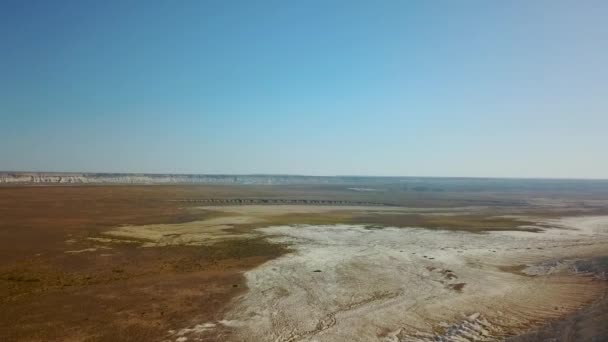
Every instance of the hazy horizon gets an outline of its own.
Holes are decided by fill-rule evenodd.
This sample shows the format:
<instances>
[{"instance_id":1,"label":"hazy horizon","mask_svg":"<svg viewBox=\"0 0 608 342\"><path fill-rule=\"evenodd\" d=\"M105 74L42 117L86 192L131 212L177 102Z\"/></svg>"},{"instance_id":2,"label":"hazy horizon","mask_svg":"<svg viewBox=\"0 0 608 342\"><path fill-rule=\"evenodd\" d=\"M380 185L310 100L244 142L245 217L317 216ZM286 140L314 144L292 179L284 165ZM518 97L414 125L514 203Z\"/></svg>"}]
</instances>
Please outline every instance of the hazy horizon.
<instances>
[{"instance_id":1,"label":"hazy horizon","mask_svg":"<svg viewBox=\"0 0 608 342\"><path fill-rule=\"evenodd\" d=\"M359 175L363 176L608 179L608 161L605 157L608 144L608 68L604 67L608 58L608 1L449 2L403 1L304 1L261 1L106 2L82 1L33 2L7 1L0 4L0 147L0 170L34 172L225 174Z\"/></svg>"},{"instance_id":2,"label":"hazy horizon","mask_svg":"<svg viewBox=\"0 0 608 342\"><path fill-rule=\"evenodd\" d=\"M590 181L608 181L608 178L588 178L532 177L502 177L480 176L431 176L409 175L385 175L363 174L307 174L285 173L163 173L159 172L155 173L145 172L108 172L86 171L46 171L0 170L0 174L5 173L28 174L28 173L37 174L112 174L139 175L163 175L167 174L176 175L213 176L260 176L279 177L283 176L292 177L349 177L376 178L412 178L462 179L470 179L489 180L493 179L508 180L539 180Z\"/></svg>"}]
</instances>

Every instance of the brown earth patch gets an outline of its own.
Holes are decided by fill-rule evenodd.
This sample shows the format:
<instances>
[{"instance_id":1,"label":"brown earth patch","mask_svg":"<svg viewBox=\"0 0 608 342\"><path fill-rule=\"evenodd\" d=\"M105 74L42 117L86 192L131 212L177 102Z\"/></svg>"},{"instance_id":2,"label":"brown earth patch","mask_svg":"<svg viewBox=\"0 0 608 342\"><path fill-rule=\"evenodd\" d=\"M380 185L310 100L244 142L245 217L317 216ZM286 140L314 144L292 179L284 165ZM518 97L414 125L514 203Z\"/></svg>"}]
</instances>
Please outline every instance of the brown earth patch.
<instances>
[{"instance_id":1,"label":"brown earth patch","mask_svg":"<svg viewBox=\"0 0 608 342\"><path fill-rule=\"evenodd\" d=\"M233 296L245 290L242 272L283 253L283 248L258 239L239 241L224 241L204 248L183 246L156 248L140 248L134 243L106 243L89 239L120 225L131 224L179 223L212 218L214 213L206 211L191 211L166 199L205 190L200 188L106 186L68 187L0 187L0 332L3 341L157 341L166 338L168 330L181 328L191 321L220 319L223 308ZM65 251L81 251L72 254Z\"/></svg>"}]
</instances>

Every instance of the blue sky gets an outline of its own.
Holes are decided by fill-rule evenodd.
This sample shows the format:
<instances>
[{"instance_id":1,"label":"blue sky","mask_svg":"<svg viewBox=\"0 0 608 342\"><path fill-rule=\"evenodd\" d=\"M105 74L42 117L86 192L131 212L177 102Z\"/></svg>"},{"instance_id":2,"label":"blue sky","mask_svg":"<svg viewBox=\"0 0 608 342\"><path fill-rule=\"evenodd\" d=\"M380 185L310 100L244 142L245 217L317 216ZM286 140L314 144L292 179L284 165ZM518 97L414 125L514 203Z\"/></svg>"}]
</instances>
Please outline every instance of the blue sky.
<instances>
[{"instance_id":1,"label":"blue sky","mask_svg":"<svg viewBox=\"0 0 608 342\"><path fill-rule=\"evenodd\" d=\"M278 173L325 175L375 175L608 178L608 1L118 1L0 1L0 170L211 173Z\"/></svg>"}]
</instances>

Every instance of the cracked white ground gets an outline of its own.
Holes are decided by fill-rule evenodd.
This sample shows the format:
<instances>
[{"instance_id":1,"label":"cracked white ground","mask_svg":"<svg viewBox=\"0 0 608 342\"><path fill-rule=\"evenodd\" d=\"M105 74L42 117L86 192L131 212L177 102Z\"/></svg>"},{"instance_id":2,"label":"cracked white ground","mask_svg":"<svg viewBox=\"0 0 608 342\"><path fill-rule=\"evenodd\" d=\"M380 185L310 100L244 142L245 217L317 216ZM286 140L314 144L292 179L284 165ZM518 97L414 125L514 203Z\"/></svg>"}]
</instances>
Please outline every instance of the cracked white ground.
<instances>
[{"instance_id":1,"label":"cracked white ground","mask_svg":"<svg viewBox=\"0 0 608 342\"><path fill-rule=\"evenodd\" d=\"M552 228L540 233L508 232L472 233L411 228L372 228L354 225L310 226L280 226L257 229L271 241L290 245L292 252L245 273L248 289L243 295L235 299L224 319L219 322L202 322L198 327L188 327L172 336L172 340L195 341L220 326L230 332L223 338L235 341L364 341L469 340L497 340L508 334L516 333L544 320L570 312L592 300L605 285L588 277L552 271L551 267L530 269L533 276L505 271L506 267L538 263L554 259L580 258L608 253L608 217L578 217L551 221Z\"/></svg>"}]
</instances>

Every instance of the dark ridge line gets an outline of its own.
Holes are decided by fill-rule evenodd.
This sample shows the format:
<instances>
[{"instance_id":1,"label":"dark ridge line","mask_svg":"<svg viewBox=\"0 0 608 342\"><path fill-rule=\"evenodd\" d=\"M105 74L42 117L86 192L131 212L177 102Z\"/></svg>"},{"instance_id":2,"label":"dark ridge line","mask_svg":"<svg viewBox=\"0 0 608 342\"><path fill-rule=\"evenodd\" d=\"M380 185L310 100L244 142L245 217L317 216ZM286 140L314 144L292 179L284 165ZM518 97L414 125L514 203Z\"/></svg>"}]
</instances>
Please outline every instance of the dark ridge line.
<instances>
[{"instance_id":1,"label":"dark ridge line","mask_svg":"<svg viewBox=\"0 0 608 342\"><path fill-rule=\"evenodd\" d=\"M236 198L234 199L188 199L174 200L178 202L195 203L200 203L214 205L223 205L227 204L234 205L289 205L295 204L304 205L324 205L347 206L387 206L396 207L396 205L387 203L371 202L348 201L338 200L324 200L292 199L242 199Z\"/></svg>"}]
</instances>

